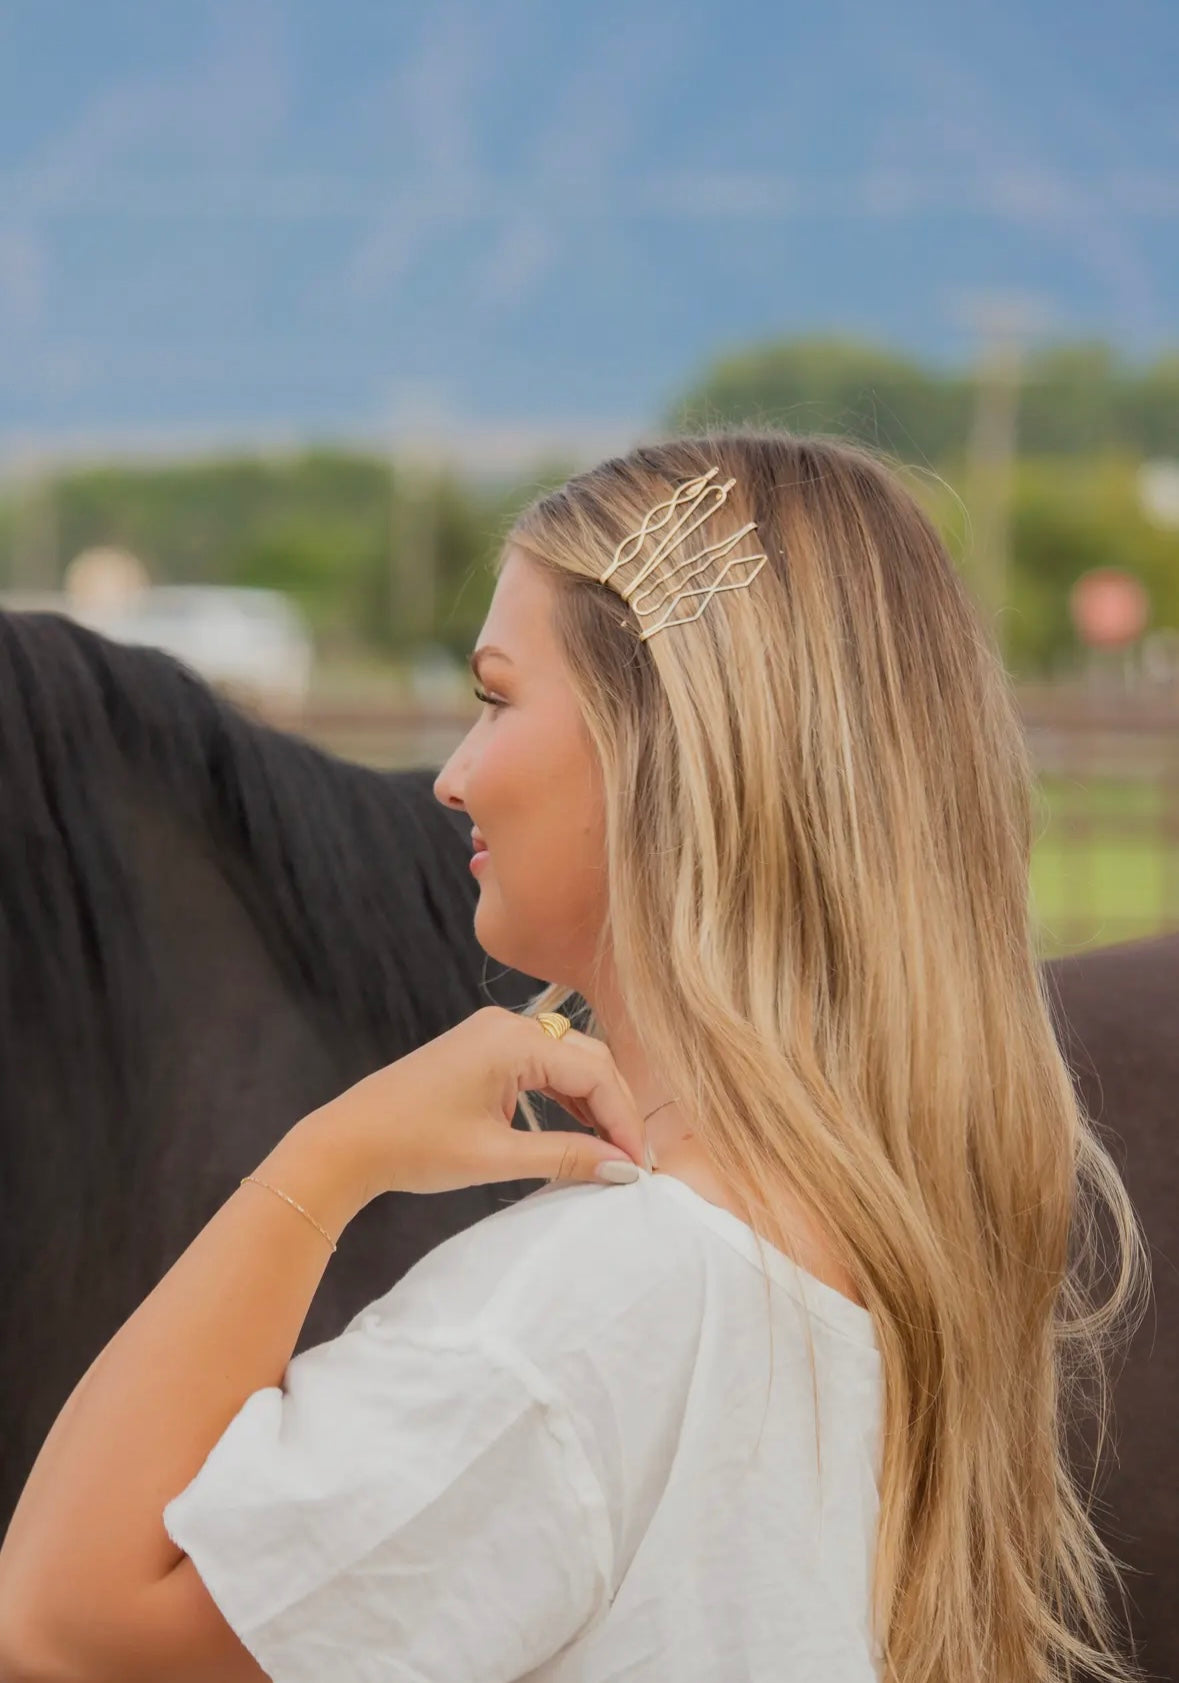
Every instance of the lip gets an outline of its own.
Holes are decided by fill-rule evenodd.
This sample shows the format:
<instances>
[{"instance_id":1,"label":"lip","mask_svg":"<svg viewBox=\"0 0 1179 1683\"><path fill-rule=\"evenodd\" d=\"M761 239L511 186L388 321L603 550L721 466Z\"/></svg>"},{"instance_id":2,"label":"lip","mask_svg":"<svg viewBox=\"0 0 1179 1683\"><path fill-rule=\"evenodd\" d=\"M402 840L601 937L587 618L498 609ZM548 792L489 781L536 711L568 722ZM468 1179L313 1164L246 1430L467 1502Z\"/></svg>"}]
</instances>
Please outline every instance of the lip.
<instances>
[{"instance_id":1,"label":"lip","mask_svg":"<svg viewBox=\"0 0 1179 1683\"><path fill-rule=\"evenodd\" d=\"M484 849L474 853L469 863L470 870L475 874L479 871L489 858L489 852Z\"/></svg>"}]
</instances>

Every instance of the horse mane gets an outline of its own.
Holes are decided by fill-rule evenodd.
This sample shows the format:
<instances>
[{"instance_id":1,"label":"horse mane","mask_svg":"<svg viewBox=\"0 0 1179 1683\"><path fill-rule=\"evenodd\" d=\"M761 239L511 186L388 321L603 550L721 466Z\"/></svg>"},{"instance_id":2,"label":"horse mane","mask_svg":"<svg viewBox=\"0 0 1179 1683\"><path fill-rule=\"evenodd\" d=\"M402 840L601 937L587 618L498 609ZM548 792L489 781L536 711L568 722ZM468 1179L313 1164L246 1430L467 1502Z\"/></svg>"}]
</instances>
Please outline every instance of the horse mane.
<instances>
[{"instance_id":1,"label":"horse mane","mask_svg":"<svg viewBox=\"0 0 1179 1683\"><path fill-rule=\"evenodd\" d=\"M469 1013L485 962L470 925L474 897L464 819L435 800L430 770L382 773L341 761L297 738L249 719L166 653L113 643L57 614L0 612L0 1066L5 1072L2 1118L9 1133L16 1111L27 1119L65 1101L74 1115L110 1107L103 1147L136 1155L131 1103L121 1139L116 1090L121 1074L139 1068L151 1011L143 905L128 844L128 820L138 808L165 812L208 851L246 909L287 985L331 1036L371 1068L432 1037Z\"/></svg>"}]
</instances>

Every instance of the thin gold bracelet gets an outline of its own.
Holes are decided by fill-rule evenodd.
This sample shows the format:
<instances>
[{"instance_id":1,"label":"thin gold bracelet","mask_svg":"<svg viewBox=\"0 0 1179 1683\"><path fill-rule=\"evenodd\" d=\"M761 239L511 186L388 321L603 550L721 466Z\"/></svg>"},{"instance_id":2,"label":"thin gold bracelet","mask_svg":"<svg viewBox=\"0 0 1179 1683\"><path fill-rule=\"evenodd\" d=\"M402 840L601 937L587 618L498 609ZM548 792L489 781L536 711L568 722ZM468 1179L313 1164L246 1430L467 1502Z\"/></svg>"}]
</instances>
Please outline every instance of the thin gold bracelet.
<instances>
[{"instance_id":1,"label":"thin gold bracelet","mask_svg":"<svg viewBox=\"0 0 1179 1683\"><path fill-rule=\"evenodd\" d=\"M244 1176L239 1184L243 1185L248 1181L270 1190L302 1214L323 1236L328 1242L333 1253L337 1251L337 1246L328 1233L312 1215L292 1198L277 1188L253 1175Z\"/></svg>"}]
</instances>

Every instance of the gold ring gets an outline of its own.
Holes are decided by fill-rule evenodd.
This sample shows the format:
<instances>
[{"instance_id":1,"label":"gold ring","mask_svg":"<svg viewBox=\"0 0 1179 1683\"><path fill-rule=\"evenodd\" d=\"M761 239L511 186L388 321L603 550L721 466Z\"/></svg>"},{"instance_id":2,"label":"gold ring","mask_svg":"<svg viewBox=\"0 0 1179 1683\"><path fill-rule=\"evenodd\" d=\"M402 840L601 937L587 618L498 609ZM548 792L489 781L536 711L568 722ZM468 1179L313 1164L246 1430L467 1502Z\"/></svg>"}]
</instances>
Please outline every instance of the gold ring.
<instances>
[{"instance_id":1,"label":"gold ring","mask_svg":"<svg viewBox=\"0 0 1179 1683\"><path fill-rule=\"evenodd\" d=\"M553 1012L546 1012L538 1015L535 1020L539 1023L546 1034L558 1041L568 1032L572 1025L569 1019L559 1013Z\"/></svg>"}]
</instances>

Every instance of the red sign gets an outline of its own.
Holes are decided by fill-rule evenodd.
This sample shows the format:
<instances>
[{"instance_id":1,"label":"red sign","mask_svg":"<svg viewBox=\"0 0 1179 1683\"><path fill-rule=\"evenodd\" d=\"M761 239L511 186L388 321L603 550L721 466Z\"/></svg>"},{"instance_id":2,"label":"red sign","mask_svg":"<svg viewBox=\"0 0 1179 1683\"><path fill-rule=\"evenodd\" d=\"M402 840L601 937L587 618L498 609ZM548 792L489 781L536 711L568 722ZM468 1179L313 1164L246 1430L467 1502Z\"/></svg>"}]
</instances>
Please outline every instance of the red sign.
<instances>
[{"instance_id":1,"label":"red sign","mask_svg":"<svg viewBox=\"0 0 1179 1683\"><path fill-rule=\"evenodd\" d=\"M1120 647L1131 643L1143 633L1149 617L1149 600L1143 584L1130 574L1114 568L1098 568L1086 572L1074 584L1069 597L1069 607L1074 626L1081 641L1092 647Z\"/></svg>"}]
</instances>

